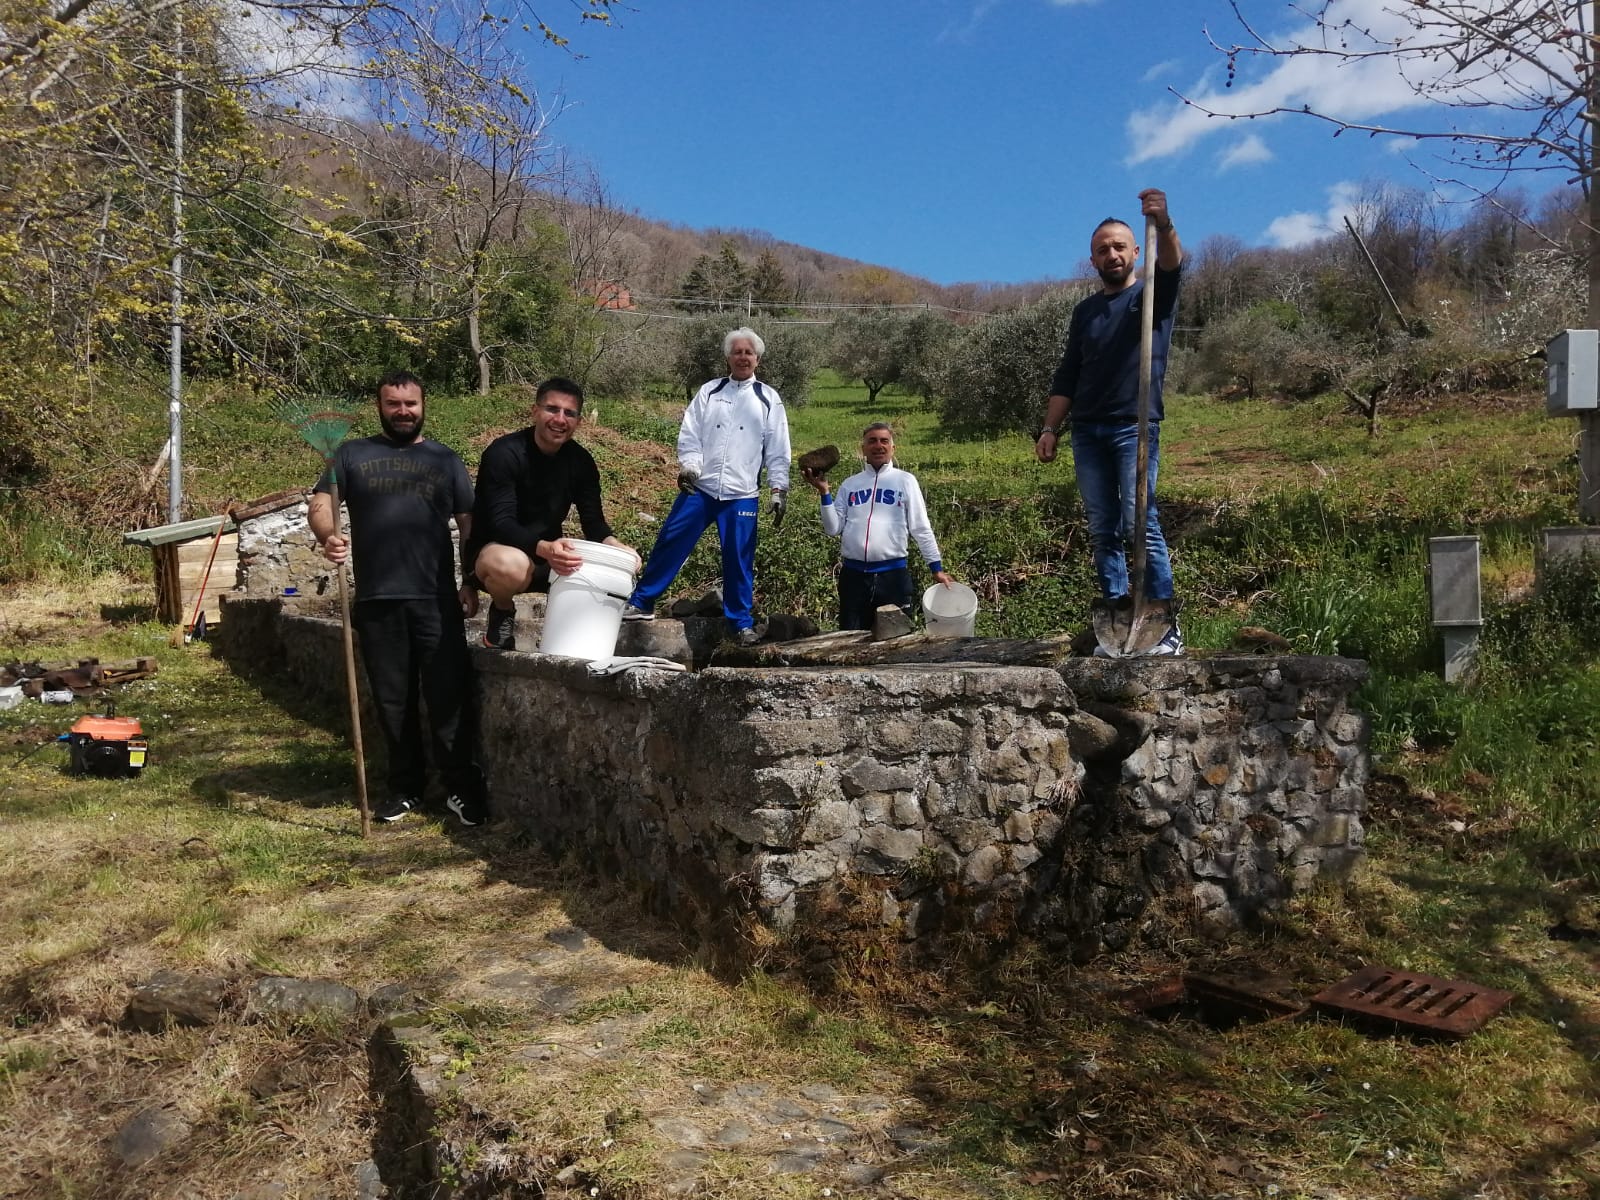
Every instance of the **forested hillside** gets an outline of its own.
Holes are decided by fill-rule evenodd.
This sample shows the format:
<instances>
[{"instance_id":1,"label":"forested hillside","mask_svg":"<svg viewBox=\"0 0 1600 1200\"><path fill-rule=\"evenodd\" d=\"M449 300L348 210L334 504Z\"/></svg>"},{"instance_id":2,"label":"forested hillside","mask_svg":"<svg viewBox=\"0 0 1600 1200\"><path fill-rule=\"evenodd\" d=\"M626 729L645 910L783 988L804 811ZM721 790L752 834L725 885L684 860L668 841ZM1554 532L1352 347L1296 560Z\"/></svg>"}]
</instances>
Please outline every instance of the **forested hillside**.
<instances>
[{"instance_id":1,"label":"forested hillside","mask_svg":"<svg viewBox=\"0 0 1600 1200\"><path fill-rule=\"evenodd\" d=\"M0 301L0 460L10 527L117 530L161 519L167 384L173 361L198 420L272 441L274 404L283 396L361 397L378 367L408 365L439 395L509 388L555 372L576 376L607 401L676 394L705 372L704 346L732 315L762 323L792 400L803 401L811 370L826 362L876 395L886 386L923 398L952 430L1020 431L1035 423L1069 303L1091 287L1082 263L1048 261L1063 231L1042 229L1039 281L943 285L744 230L690 230L647 220L563 149L513 16L546 34L553 60L575 39L604 39L608 0L583 0L556 29L515 5L490 21L456 10L286 4L74 4L58 14L12 0L0 19ZM1296 249L1255 249L1227 236L1191 243L1173 382L1175 388L1298 402L1331 393L1375 427L1394 402L1483 389L1525 393L1537 380L1537 352L1552 332L1576 321L1581 287L1575 189L1536 198L1507 193L1453 208L1421 191L1375 182L1353 204L1351 230ZM210 461L185 459L184 516L210 510L247 484ZM16 533L8 559L25 562L32 552ZM1185 185L1171 186L1181 227Z\"/></svg>"}]
</instances>

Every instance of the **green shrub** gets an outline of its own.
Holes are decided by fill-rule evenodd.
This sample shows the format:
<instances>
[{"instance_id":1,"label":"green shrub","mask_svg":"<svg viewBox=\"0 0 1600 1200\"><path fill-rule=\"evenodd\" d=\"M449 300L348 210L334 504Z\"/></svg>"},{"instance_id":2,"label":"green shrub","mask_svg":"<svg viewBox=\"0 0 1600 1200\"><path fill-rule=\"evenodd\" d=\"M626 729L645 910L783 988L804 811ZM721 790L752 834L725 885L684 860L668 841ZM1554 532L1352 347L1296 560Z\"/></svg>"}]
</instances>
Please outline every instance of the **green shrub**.
<instances>
[{"instance_id":1,"label":"green shrub","mask_svg":"<svg viewBox=\"0 0 1600 1200\"><path fill-rule=\"evenodd\" d=\"M1011 432L1030 429L1040 424L1053 372L1060 359L1072 308L1081 295L1059 290L1030 306L989 318L967 329L945 354L935 383L935 398L943 423L956 429Z\"/></svg>"}]
</instances>

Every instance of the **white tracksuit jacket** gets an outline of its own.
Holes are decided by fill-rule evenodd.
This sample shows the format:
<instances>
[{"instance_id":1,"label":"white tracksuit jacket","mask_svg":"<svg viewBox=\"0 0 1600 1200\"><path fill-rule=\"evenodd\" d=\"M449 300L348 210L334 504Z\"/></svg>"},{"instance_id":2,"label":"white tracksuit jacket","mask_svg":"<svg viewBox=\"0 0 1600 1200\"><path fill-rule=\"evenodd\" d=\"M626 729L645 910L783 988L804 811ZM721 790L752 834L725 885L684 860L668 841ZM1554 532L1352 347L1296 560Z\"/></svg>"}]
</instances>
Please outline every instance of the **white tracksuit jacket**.
<instances>
[{"instance_id":1,"label":"white tracksuit jacket","mask_svg":"<svg viewBox=\"0 0 1600 1200\"><path fill-rule=\"evenodd\" d=\"M844 481L835 493L822 498L821 519L825 533L841 538L841 556L846 567L871 572L905 566L908 538L915 540L931 572L942 571L941 556L918 483L911 473L888 463L879 470L869 466Z\"/></svg>"},{"instance_id":2,"label":"white tracksuit jacket","mask_svg":"<svg viewBox=\"0 0 1600 1200\"><path fill-rule=\"evenodd\" d=\"M677 455L681 468L699 471L698 490L718 500L751 498L758 494L762 467L766 466L769 487L774 491L788 491L791 445L786 413L777 390L754 379L743 381L722 378L709 381L701 387L685 411L678 438Z\"/></svg>"}]
</instances>

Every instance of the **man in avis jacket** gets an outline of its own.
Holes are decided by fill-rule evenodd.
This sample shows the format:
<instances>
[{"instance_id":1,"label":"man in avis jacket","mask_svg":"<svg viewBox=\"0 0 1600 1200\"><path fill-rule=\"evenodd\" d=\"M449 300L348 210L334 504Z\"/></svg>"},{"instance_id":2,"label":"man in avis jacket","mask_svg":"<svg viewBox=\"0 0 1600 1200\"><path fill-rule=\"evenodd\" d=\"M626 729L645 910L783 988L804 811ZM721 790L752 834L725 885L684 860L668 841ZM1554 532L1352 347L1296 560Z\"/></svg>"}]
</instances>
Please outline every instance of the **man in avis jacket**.
<instances>
[{"instance_id":1,"label":"man in avis jacket","mask_svg":"<svg viewBox=\"0 0 1600 1200\"><path fill-rule=\"evenodd\" d=\"M765 468L771 493L774 530L782 524L789 486L790 438L786 414L778 391L754 378L765 343L754 331L743 326L726 334L722 347L730 371L727 376L704 383L686 409L678 434L679 493L660 531L641 578L624 611L624 620L653 620L655 604L676 577L705 530L715 522L721 545L724 615L735 641L747 645L760 640L753 618L753 577L761 471Z\"/></svg>"},{"instance_id":2,"label":"man in avis jacket","mask_svg":"<svg viewBox=\"0 0 1600 1200\"><path fill-rule=\"evenodd\" d=\"M841 539L841 563L838 580L840 629L871 630L877 607L891 603L909 614L914 593L907 558L908 539L915 540L935 579L948 588L954 580L942 567L941 557L918 482L911 473L893 465L894 440L890 426L876 422L865 429L861 447L866 469L846 479L840 486L841 503L836 503L826 478L807 472L804 479L821 495L821 519L825 533Z\"/></svg>"}]
</instances>

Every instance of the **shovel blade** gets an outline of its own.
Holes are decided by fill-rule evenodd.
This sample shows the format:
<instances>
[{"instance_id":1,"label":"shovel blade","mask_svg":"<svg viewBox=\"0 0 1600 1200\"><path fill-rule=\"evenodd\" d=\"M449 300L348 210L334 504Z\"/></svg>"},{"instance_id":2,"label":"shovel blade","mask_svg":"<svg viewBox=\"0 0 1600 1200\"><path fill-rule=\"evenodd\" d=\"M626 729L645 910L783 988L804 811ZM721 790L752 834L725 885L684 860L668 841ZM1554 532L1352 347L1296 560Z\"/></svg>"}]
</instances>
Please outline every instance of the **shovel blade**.
<instances>
[{"instance_id":1,"label":"shovel blade","mask_svg":"<svg viewBox=\"0 0 1600 1200\"><path fill-rule=\"evenodd\" d=\"M1134 610L1130 604L1131 614L1126 636L1121 653L1128 656L1146 655L1175 628L1177 616L1176 603L1169 599L1146 599Z\"/></svg>"},{"instance_id":2,"label":"shovel blade","mask_svg":"<svg viewBox=\"0 0 1600 1200\"><path fill-rule=\"evenodd\" d=\"M1134 607L1130 597L1124 596L1113 600L1098 598L1091 602L1092 627L1099 647L1106 656L1119 657L1123 655L1134 626Z\"/></svg>"}]
</instances>

